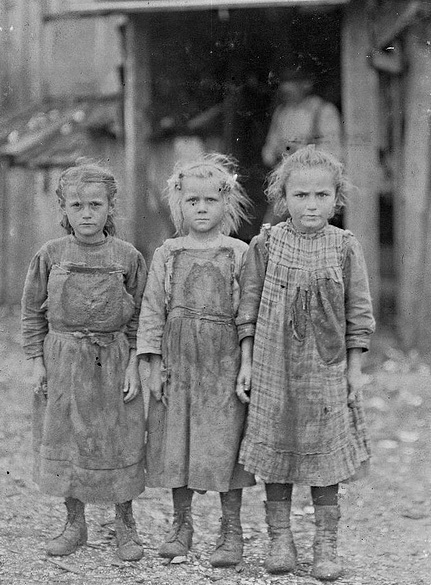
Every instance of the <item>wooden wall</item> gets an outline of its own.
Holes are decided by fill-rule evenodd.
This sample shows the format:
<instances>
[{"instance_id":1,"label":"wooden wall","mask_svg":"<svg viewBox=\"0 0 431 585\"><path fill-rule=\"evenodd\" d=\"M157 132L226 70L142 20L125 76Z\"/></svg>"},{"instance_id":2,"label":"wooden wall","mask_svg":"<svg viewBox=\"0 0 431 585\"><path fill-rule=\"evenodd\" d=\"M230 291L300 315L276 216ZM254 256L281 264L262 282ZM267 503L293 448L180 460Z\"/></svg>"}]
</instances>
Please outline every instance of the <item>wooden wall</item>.
<instances>
[{"instance_id":1,"label":"wooden wall","mask_svg":"<svg viewBox=\"0 0 431 585\"><path fill-rule=\"evenodd\" d=\"M25 109L41 99L42 93L40 38L42 25L40 0L17 0L13 2L2 1L0 11L0 117L12 112ZM0 303L15 303L20 301L24 267L28 257L29 235L34 233L33 218L33 204L34 182L27 173L11 172L5 160L0 163Z\"/></svg>"},{"instance_id":2,"label":"wooden wall","mask_svg":"<svg viewBox=\"0 0 431 585\"><path fill-rule=\"evenodd\" d=\"M41 74L41 64L40 39L42 22L41 17L41 0L17 0L13 2L2 1L0 9L0 115L5 113L9 109L27 108L30 103L40 99L42 90Z\"/></svg>"},{"instance_id":3,"label":"wooden wall","mask_svg":"<svg viewBox=\"0 0 431 585\"><path fill-rule=\"evenodd\" d=\"M0 115L21 112L48 97L55 97L71 99L88 94L98 95L119 92L118 66L120 62L119 52L120 42L115 30L117 19L90 19L42 24L43 0L15 0L11 2L3 1L0 13ZM20 301L25 276L31 257L45 241L65 234L58 226L57 202L55 194L57 171L48 172L9 167L6 161L0 161L0 303L14 304ZM120 186L119 201L119 231L128 240L130 212L127 204L127 192L124 187L123 154L121 141L97 139L90 151L82 154L102 159L113 168ZM60 6L63 0L56 0Z\"/></svg>"}]
</instances>

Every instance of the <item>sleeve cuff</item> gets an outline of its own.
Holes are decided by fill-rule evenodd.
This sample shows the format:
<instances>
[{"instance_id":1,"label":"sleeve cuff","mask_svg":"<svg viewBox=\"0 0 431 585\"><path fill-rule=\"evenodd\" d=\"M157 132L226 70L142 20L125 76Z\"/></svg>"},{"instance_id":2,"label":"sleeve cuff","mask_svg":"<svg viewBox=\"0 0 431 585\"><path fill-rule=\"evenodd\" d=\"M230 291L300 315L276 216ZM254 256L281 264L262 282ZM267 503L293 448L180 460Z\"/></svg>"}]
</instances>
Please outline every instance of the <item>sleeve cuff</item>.
<instances>
[{"instance_id":1,"label":"sleeve cuff","mask_svg":"<svg viewBox=\"0 0 431 585\"><path fill-rule=\"evenodd\" d=\"M26 356L26 359L32 359L38 357L44 357L43 348L43 346L36 346L38 347L30 348L31 347L24 348L24 352Z\"/></svg>"},{"instance_id":2,"label":"sleeve cuff","mask_svg":"<svg viewBox=\"0 0 431 585\"><path fill-rule=\"evenodd\" d=\"M241 341L246 337L254 337L255 335L255 324L242 324L237 326L239 340Z\"/></svg>"},{"instance_id":3,"label":"sleeve cuff","mask_svg":"<svg viewBox=\"0 0 431 585\"><path fill-rule=\"evenodd\" d=\"M370 340L369 338L365 338L361 336L353 336L346 338L346 349L360 348L364 351L368 351L370 346Z\"/></svg>"},{"instance_id":4,"label":"sleeve cuff","mask_svg":"<svg viewBox=\"0 0 431 585\"><path fill-rule=\"evenodd\" d=\"M136 346L136 354L139 356L151 354L159 355L163 355L160 347L154 347L147 345L140 345L139 342Z\"/></svg>"}]
</instances>

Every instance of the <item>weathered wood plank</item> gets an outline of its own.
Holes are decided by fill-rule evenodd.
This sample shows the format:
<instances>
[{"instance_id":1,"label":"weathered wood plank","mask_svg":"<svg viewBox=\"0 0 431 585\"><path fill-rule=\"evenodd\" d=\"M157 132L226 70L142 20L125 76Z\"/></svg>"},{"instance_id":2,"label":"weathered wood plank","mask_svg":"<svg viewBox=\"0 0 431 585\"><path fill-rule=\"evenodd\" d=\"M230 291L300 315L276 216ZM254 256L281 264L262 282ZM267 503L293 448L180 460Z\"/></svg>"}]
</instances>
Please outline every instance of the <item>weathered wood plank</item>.
<instances>
[{"instance_id":1,"label":"weathered wood plank","mask_svg":"<svg viewBox=\"0 0 431 585\"><path fill-rule=\"evenodd\" d=\"M347 227L353 231L363 246L368 268L371 288L375 310L378 312L380 283L379 266L378 213L378 112L377 74L369 65L367 55L368 46L366 14L361 0L354 0L346 7L342 35L342 92L343 114L345 128L346 152L345 160L349 176L355 186L359 189L359 193L353 194L346 210Z\"/></svg>"},{"instance_id":2,"label":"weathered wood plank","mask_svg":"<svg viewBox=\"0 0 431 585\"><path fill-rule=\"evenodd\" d=\"M148 20L144 17L131 17L126 29L125 102L125 152L128 216L130 220L130 228L128 237L144 254L147 261L151 260L154 249L154 242L159 242L157 220L152 215L148 205L148 193L149 189L148 172L150 156L150 146L151 122L149 116L152 96L151 87L151 76Z\"/></svg>"},{"instance_id":3,"label":"weathered wood plank","mask_svg":"<svg viewBox=\"0 0 431 585\"><path fill-rule=\"evenodd\" d=\"M89 2L79 2L59 11L48 11L45 16L46 21L95 16L105 16L117 13L133 14L154 12L195 10L207 10L249 8L259 8L293 6L313 7L322 6L337 6L346 4L350 0L214 0L210 2L203 0L117 0L119 1Z\"/></svg>"},{"instance_id":4,"label":"weathered wood plank","mask_svg":"<svg viewBox=\"0 0 431 585\"><path fill-rule=\"evenodd\" d=\"M419 343L431 350L431 341L429 333L431 322L431 289L430 285L431 269L430 240L430 192L431 154L430 149L431 85L430 67L431 61L431 49L427 42L428 37L425 31L411 30L406 38L405 45L410 67L406 79L405 111L404 178L401 188L401 195L404 205L404 219L400 234L400 284L398 300L400 317L399 322L400 333L406 346L411 347Z\"/></svg>"}]
</instances>

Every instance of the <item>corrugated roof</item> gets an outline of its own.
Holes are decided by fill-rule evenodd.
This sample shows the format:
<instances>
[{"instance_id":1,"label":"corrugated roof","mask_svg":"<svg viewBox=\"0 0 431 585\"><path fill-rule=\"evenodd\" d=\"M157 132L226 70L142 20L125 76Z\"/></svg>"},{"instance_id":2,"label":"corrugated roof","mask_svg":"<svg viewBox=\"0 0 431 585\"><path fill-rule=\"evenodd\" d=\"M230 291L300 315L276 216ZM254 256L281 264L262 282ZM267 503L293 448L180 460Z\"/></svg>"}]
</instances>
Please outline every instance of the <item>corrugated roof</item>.
<instances>
[{"instance_id":1,"label":"corrugated roof","mask_svg":"<svg viewBox=\"0 0 431 585\"><path fill-rule=\"evenodd\" d=\"M46 20L53 20L63 18L70 18L86 16L96 16L116 14L120 13L127 14L150 12L175 11L231 9L258 7L276 7L299 6L307 7L328 6L337 6L346 4L351 0L105 0L94 2L80 0L59 11L51 11L46 14Z\"/></svg>"},{"instance_id":2,"label":"corrugated roof","mask_svg":"<svg viewBox=\"0 0 431 585\"><path fill-rule=\"evenodd\" d=\"M0 118L0 156L8 158L11 164L33 168L44 167L66 166L74 163L78 157L86 154L91 140L95 132L121 138L122 130L119 123L119 109L120 101L118 96L111 96L106 98L94 98L82 100L71 103L58 100L39 103L26 110L17 113L13 115Z\"/></svg>"}]
</instances>

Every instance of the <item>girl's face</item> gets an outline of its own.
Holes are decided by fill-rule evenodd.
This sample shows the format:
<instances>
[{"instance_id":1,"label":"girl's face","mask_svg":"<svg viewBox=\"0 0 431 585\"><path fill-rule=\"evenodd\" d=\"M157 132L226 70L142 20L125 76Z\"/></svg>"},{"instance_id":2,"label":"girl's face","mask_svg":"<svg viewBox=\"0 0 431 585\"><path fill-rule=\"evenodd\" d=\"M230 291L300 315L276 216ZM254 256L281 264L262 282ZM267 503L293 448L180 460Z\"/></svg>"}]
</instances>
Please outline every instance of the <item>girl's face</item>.
<instances>
[{"instance_id":1,"label":"girl's face","mask_svg":"<svg viewBox=\"0 0 431 585\"><path fill-rule=\"evenodd\" d=\"M220 181L212 178L186 177L182 179L182 197L181 206L184 222L184 227L186 232L198 239L205 239L218 234L221 230L221 226L225 213L223 195L220 191Z\"/></svg>"},{"instance_id":2,"label":"girl's face","mask_svg":"<svg viewBox=\"0 0 431 585\"><path fill-rule=\"evenodd\" d=\"M77 239L86 243L95 243L103 240L105 236L103 230L106 224L109 213L113 211L113 205L109 204L106 187L103 183L84 183L78 186L71 185L66 186L64 191L65 195L65 201L62 210L67 217Z\"/></svg>"},{"instance_id":3,"label":"girl's face","mask_svg":"<svg viewBox=\"0 0 431 585\"><path fill-rule=\"evenodd\" d=\"M327 224L328 220L333 215L336 202L336 189L332 173L328 170L322 167L293 170L285 184L285 196L286 204L294 225L297 230L302 232L309 233L317 231Z\"/></svg>"}]
</instances>

